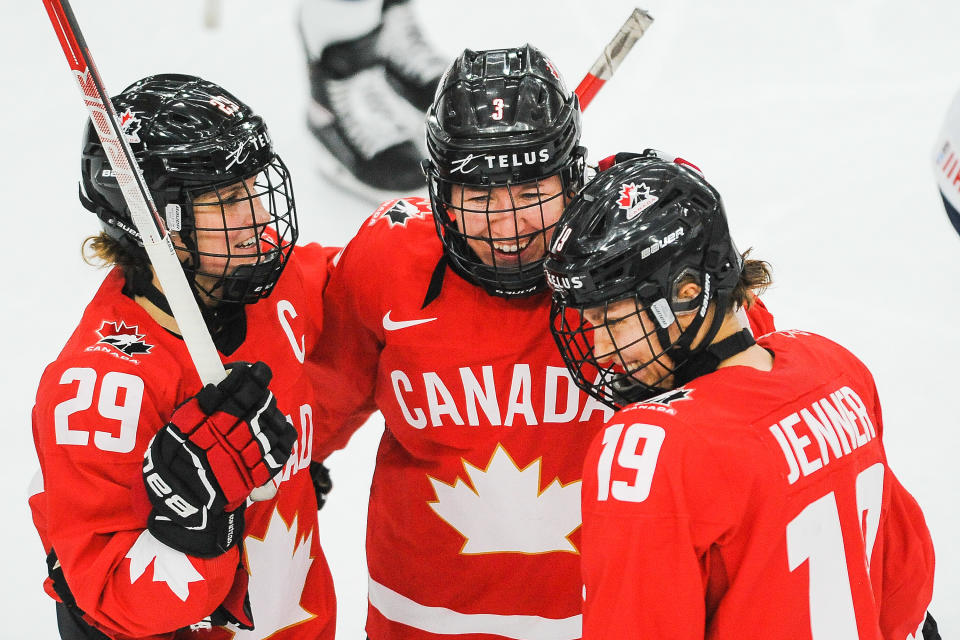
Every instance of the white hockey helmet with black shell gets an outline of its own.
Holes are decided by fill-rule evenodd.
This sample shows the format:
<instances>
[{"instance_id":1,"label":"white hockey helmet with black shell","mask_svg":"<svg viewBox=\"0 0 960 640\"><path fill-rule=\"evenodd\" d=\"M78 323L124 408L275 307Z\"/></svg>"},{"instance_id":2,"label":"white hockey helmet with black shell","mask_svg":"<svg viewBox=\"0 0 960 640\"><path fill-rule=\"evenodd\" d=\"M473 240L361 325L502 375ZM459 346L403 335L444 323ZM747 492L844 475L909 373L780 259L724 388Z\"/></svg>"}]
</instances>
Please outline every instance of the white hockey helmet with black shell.
<instances>
[{"instance_id":1,"label":"white hockey helmet with black shell","mask_svg":"<svg viewBox=\"0 0 960 640\"><path fill-rule=\"evenodd\" d=\"M578 386L610 406L620 407L669 390L658 385L669 377L674 387L702 374L700 356L716 335L740 278L742 260L730 236L721 197L702 175L690 166L653 155L628 159L598 174L565 210L544 267L553 293L551 331ZM606 331L606 325L595 326L586 320L583 311L602 309L622 300L633 300L635 313L644 315L644 326L651 328L641 339L649 341L655 334L659 349L651 347L651 359L639 364L622 357L622 351L631 345L615 345L611 353L596 353L594 336L595 331ZM634 374L654 362L671 362L669 370L656 384L641 383ZM690 345L707 318L710 301L722 311L714 314L703 340L694 348ZM679 299L678 290L689 281L701 287L698 297ZM692 320L683 328L676 321L677 314L692 314Z\"/></svg>"},{"instance_id":2,"label":"white hockey helmet with black shell","mask_svg":"<svg viewBox=\"0 0 960 640\"><path fill-rule=\"evenodd\" d=\"M253 110L219 85L190 75L164 74L143 78L112 98L124 133L132 149L159 212L167 217L175 247L181 252L184 270L194 289L215 301L248 304L270 294L285 265L299 234L294 199L288 170L274 149L264 121ZM98 215L106 233L118 241L128 254L139 255L143 252L141 240L92 123L87 124L82 150L80 199L84 207ZM232 252L228 242L222 254L201 253L197 245L197 232L228 234L242 229L227 223L224 204L250 207L249 228L255 249ZM222 214L215 224L198 227L196 214L199 207ZM203 194L202 204L194 203ZM203 266L214 261L217 267Z\"/></svg>"},{"instance_id":3,"label":"white hockey helmet with black shell","mask_svg":"<svg viewBox=\"0 0 960 640\"><path fill-rule=\"evenodd\" d=\"M554 64L537 48L528 44L523 47L482 51L465 50L448 69L441 80L434 101L427 114L426 139L430 158L424 164L436 225L447 259L456 271L491 294L503 297L527 296L546 289L541 258L515 264L484 263L468 245L469 240L490 238L470 235L458 224L457 211L488 216L529 206L542 207L543 199L533 204L514 204L508 209L474 208L454 198L454 186L483 190L532 184L553 176L561 177L562 191L554 196L564 198L582 187L585 151L579 144L581 132L580 108L576 95L567 89ZM544 254L555 223L548 220L533 233L516 233L503 239L520 245L529 241L543 242Z\"/></svg>"}]
</instances>

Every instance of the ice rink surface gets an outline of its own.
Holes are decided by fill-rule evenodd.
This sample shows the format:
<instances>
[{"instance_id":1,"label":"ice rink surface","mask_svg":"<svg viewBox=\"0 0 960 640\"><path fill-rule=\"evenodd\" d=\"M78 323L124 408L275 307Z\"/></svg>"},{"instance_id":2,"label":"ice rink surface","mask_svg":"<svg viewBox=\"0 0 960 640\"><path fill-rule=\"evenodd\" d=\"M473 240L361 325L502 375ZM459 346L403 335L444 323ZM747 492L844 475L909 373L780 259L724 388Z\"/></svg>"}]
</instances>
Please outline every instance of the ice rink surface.
<instances>
[{"instance_id":1,"label":"ice rink surface","mask_svg":"<svg viewBox=\"0 0 960 640\"><path fill-rule=\"evenodd\" d=\"M698 164L723 194L737 244L772 262L777 285L764 296L780 328L801 328L825 334L852 349L874 371L883 405L886 447L891 466L924 508L936 544L938 565L933 612L946 639L960 634L960 505L960 413L958 403L960 240L947 222L935 187L930 157L941 119L960 82L960 5L954 2L837 0L831 2L652 0L645 5L657 21L584 116L584 139L593 161L612 152L654 147L680 154ZM2 331L3 450L0 543L0 639L56 638L52 602L42 593L43 555L26 506L27 485L36 468L29 416L37 382L46 363L55 358L103 276L80 260L80 241L98 229L94 218L77 203L78 152L85 111L39 0L16 0L0 9L0 50L7 63L2 102L0 172L12 247L4 261ZM346 242L373 207L329 186L317 173L312 139L303 125L307 86L292 0L228 0L220 29L205 30L200 0L153 2L74 0L74 7L105 82L113 94L143 75L173 71L200 75L223 84L265 116L279 150L293 173L303 239L332 245ZM633 5L623 0L597 2L488 0L482 3L422 0L417 4L427 34L451 58L462 49L537 44L551 56L573 87ZM366 584L362 552L367 490L380 427L377 417L330 461L336 488L322 514L323 544L333 569L340 603L339 638L362 639Z\"/></svg>"}]
</instances>

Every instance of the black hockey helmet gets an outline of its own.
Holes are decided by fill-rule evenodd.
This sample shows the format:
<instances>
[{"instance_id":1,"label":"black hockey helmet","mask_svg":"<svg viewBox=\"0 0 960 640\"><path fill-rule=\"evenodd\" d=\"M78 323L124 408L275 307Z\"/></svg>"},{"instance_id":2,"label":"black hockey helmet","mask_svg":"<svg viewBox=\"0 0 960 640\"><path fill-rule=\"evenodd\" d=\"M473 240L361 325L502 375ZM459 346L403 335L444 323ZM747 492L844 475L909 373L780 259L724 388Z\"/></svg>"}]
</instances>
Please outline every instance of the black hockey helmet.
<instances>
[{"instance_id":1,"label":"black hockey helmet","mask_svg":"<svg viewBox=\"0 0 960 640\"><path fill-rule=\"evenodd\" d=\"M669 161L653 152L624 161L598 174L568 207L560 221L545 267L553 295L551 331L578 386L603 402L618 407L650 397L705 373L699 358L716 335L740 278L742 259L731 239L720 195L695 168L681 160ZM597 353L595 331L607 342L607 310L613 303L632 300L609 321L637 314L645 335L628 344L613 344L609 351ZM655 362L667 371L653 383L641 383L634 374ZM704 338L694 349L690 345L704 323L711 300L718 308ZM681 287L690 281L701 287L699 295L691 299L677 296ZM639 362L634 354L625 354L632 347L646 340L649 358ZM584 315L585 310L602 313L603 324L590 324ZM690 323L683 329L676 319L680 314L693 314ZM655 335L660 346L649 341Z\"/></svg>"},{"instance_id":2,"label":"black hockey helmet","mask_svg":"<svg viewBox=\"0 0 960 640\"><path fill-rule=\"evenodd\" d=\"M294 198L288 170L274 150L264 121L245 104L219 85L190 75L164 74L143 78L112 98L124 133L132 149L161 217L165 215L174 245L180 252L184 270L194 289L215 301L249 304L270 294L285 265L298 236ZM80 199L85 208L97 214L106 233L120 243L126 254L143 255L142 243L94 126L89 121L83 139ZM199 251L198 238L217 234L223 248L217 251Z\"/></svg>"},{"instance_id":3,"label":"black hockey helmet","mask_svg":"<svg viewBox=\"0 0 960 640\"><path fill-rule=\"evenodd\" d=\"M528 44L523 47L482 51L465 50L445 72L427 116L426 137L430 159L424 162L436 226L448 260L456 271L491 294L504 297L526 296L546 289L542 264L556 219L543 219L543 204L556 197L561 203L582 186L585 150L579 146L581 127L579 103L576 95L568 90L555 66L539 49ZM491 240L490 215L509 212L516 216L524 209L541 214L535 230L524 229L515 221L513 234L493 237L522 248L539 243L529 254L533 258L498 261ZM463 198L465 188L474 194L510 186L510 208L494 207L482 198ZM463 223L463 215L486 216L485 234L470 234ZM541 181L559 175L561 188L550 194L540 192ZM485 262L469 245L470 240L487 243L492 247ZM516 193L533 187L536 198L526 196L518 202Z\"/></svg>"}]
</instances>

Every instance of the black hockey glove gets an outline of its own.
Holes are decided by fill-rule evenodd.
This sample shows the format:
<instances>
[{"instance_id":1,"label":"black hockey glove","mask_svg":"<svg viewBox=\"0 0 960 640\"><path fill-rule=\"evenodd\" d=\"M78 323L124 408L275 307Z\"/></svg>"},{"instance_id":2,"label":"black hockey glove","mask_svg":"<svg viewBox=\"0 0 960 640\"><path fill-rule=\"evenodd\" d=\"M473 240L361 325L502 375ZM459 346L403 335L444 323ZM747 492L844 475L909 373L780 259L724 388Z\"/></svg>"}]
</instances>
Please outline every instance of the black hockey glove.
<instances>
[{"instance_id":1,"label":"black hockey glove","mask_svg":"<svg viewBox=\"0 0 960 640\"><path fill-rule=\"evenodd\" d=\"M224 553L242 538L245 501L253 489L270 481L283 467L290 455L297 433L276 406L276 400L267 387L272 375L268 366L261 362L252 364L232 363L228 376L217 385L209 384L175 410L168 424L153 437L145 453L143 477L153 509L148 522L150 533L169 546L196 557L213 557Z\"/></svg>"},{"instance_id":2,"label":"black hockey glove","mask_svg":"<svg viewBox=\"0 0 960 640\"><path fill-rule=\"evenodd\" d=\"M311 461L309 469L313 483L317 501L318 509L324 506L327 496L332 489L332 481L329 470L326 466L319 462Z\"/></svg>"}]
</instances>

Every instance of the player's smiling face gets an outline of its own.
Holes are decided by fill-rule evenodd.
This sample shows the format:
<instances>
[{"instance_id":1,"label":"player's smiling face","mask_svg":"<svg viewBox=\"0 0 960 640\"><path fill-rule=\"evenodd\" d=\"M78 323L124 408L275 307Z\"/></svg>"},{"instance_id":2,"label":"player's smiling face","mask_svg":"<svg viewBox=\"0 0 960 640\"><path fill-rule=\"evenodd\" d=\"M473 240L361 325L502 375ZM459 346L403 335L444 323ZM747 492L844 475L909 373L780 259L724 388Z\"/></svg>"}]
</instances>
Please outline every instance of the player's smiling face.
<instances>
[{"instance_id":1,"label":"player's smiling face","mask_svg":"<svg viewBox=\"0 0 960 640\"><path fill-rule=\"evenodd\" d=\"M485 265L500 267L519 267L542 259L547 252L556 223L563 211L566 201L562 189L562 180L558 175L545 179L506 187L488 188L453 185L451 194L452 210L460 230L467 238L467 244Z\"/></svg>"},{"instance_id":2,"label":"player's smiling face","mask_svg":"<svg viewBox=\"0 0 960 640\"><path fill-rule=\"evenodd\" d=\"M664 389L672 389L675 385L672 371L675 365L661 344L656 330L658 326L650 311L635 298L631 297L600 306L584 310L584 319L593 326L594 355L600 365L621 373L629 372L632 377L643 384ZM697 311L676 312L671 310L675 320L666 328L670 342L666 349L676 342L692 321ZM695 299L701 291L699 285L693 282L685 282L677 289L677 301L689 301ZM700 343L714 312L712 305L705 320L691 343L691 348L696 348Z\"/></svg>"},{"instance_id":3,"label":"player's smiling face","mask_svg":"<svg viewBox=\"0 0 960 640\"><path fill-rule=\"evenodd\" d=\"M270 216L259 200L255 176L242 181L198 196L193 202L197 246L200 257L199 271L206 273L228 273L238 265L255 263L259 254L268 252L274 247L264 232Z\"/></svg>"},{"instance_id":4,"label":"player's smiling face","mask_svg":"<svg viewBox=\"0 0 960 640\"><path fill-rule=\"evenodd\" d=\"M195 279L203 290L209 291L214 289L220 279L233 273L238 266L255 264L275 248L275 243L270 240L272 231L267 224L272 218L261 202L256 181L257 175L244 180L201 194L194 199L193 204L196 242L199 259ZM183 245L182 240L177 239L174 244Z\"/></svg>"},{"instance_id":5,"label":"player's smiling face","mask_svg":"<svg viewBox=\"0 0 960 640\"><path fill-rule=\"evenodd\" d=\"M672 388L672 362L669 357L664 355L656 333L654 322L648 313L631 298L610 303L607 307L595 307L584 311L584 317L593 327L594 354L599 364L604 367L613 366L616 372L632 372L631 376L643 384L665 388ZM679 328L675 325L669 328L672 341L679 335Z\"/></svg>"}]
</instances>

